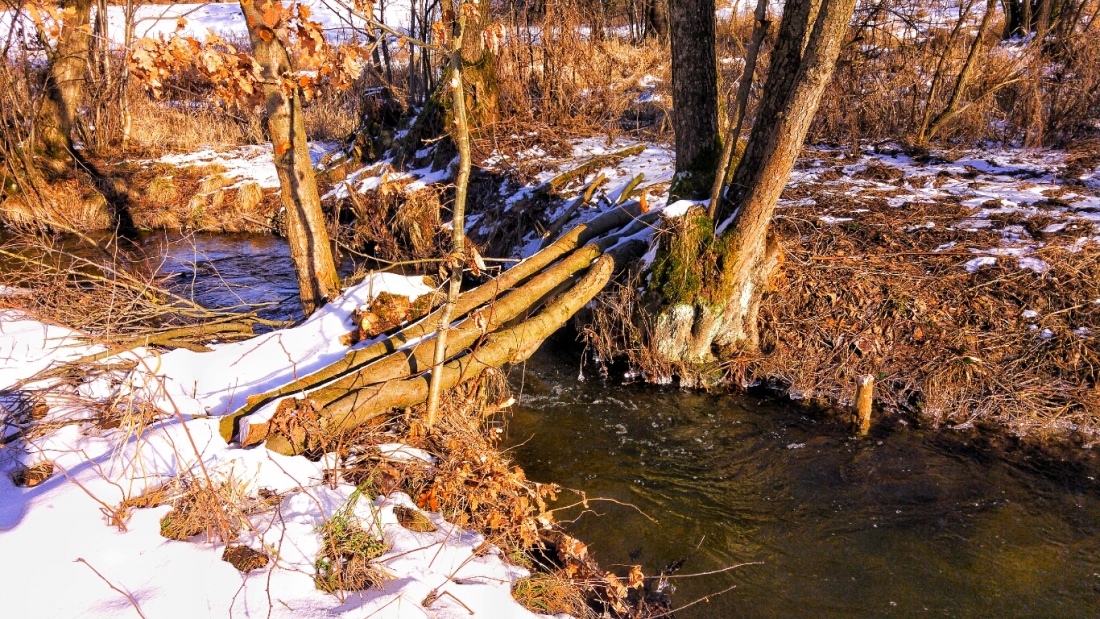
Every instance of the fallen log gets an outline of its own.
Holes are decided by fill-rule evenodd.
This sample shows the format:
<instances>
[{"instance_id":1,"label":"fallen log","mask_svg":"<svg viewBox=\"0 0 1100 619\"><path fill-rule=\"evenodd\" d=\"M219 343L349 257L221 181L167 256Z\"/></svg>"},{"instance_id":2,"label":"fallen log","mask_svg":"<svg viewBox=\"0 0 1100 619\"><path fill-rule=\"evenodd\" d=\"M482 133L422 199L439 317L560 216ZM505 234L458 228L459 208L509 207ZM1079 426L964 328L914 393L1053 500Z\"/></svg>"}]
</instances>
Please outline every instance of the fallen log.
<instances>
[{"instance_id":1,"label":"fallen log","mask_svg":"<svg viewBox=\"0 0 1100 619\"><path fill-rule=\"evenodd\" d=\"M548 246L579 209L590 203L596 190L608 180L605 174L600 174L598 178L591 183L581 195L575 198L571 204L562 215L555 220L542 235L544 240L540 248Z\"/></svg>"},{"instance_id":2,"label":"fallen log","mask_svg":"<svg viewBox=\"0 0 1100 619\"><path fill-rule=\"evenodd\" d=\"M451 329L447 344L446 359L450 359L470 347L479 339L525 313L530 313L537 309L540 301L562 286L571 287L580 276L580 272L589 267L601 252L595 244L588 244L495 302L475 311ZM434 338L422 340L414 345L378 359L353 372L324 385L308 394L308 400L320 407L327 406L350 392L376 384L417 375L432 367L434 355ZM240 432L241 446L247 446L258 440L254 433Z\"/></svg>"},{"instance_id":3,"label":"fallen log","mask_svg":"<svg viewBox=\"0 0 1100 619\"><path fill-rule=\"evenodd\" d=\"M473 379L486 369L527 360L547 337L564 325L567 320L599 293L610 280L614 267L614 260L605 254L596 260L577 284L545 306L538 314L515 327L491 333L482 345L442 366L442 387L448 390L464 380ZM286 455L300 454L322 439L363 424L392 409L408 407L426 401L431 377L427 372L414 378L403 380L393 380L352 391L323 408L305 399L314 411L319 410L316 422L320 437L304 430L291 434L271 431L274 421L249 427L250 442L257 442L262 435L268 449Z\"/></svg>"},{"instance_id":4,"label":"fallen log","mask_svg":"<svg viewBox=\"0 0 1100 619\"><path fill-rule=\"evenodd\" d=\"M557 193L572 181L581 178L610 164L618 162L627 157L639 154L647 147L643 144L639 144L610 154L595 156L578 166L554 177L536 189L534 193L548 195Z\"/></svg>"},{"instance_id":5,"label":"fallen log","mask_svg":"<svg viewBox=\"0 0 1100 619\"><path fill-rule=\"evenodd\" d=\"M639 203L632 202L617 207L584 224L578 225L547 247L488 282L460 296L453 317L457 319L498 297L505 292L541 271L571 251L584 246L592 239L638 220L641 215ZM305 391L346 375L400 349L408 343L433 333L440 318L437 310L389 337L366 347L349 351L343 359L276 389L249 397L244 407L222 418L219 430L224 439L230 441L236 434L239 420L273 400Z\"/></svg>"}]
</instances>

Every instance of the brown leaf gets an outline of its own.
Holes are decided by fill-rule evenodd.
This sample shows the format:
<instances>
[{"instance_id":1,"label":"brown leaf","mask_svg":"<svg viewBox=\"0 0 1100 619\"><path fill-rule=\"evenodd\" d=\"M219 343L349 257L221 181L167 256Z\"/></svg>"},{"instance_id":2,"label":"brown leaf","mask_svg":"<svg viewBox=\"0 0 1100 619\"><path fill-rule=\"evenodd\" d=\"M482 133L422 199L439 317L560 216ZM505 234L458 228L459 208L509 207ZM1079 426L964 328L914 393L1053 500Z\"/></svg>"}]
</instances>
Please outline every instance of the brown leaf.
<instances>
[{"instance_id":1,"label":"brown leaf","mask_svg":"<svg viewBox=\"0 0 1100 619\"><path fill-rule=\"evenodd\" d=\"M282 21L284 14L284 8L282 4L278 2L273 3L264 11L262 19L264 24L269 28L273 29Z\"/></svg>"}]
</instances>

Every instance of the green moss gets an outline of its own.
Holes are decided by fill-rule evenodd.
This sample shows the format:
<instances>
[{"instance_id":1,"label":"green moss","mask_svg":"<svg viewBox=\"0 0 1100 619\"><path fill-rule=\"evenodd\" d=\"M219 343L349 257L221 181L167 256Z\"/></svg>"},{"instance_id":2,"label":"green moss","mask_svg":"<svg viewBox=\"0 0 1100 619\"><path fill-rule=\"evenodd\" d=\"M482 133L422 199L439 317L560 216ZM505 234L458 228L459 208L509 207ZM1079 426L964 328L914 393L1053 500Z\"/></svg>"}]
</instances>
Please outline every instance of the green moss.
<instances>
[{"instance_id":1,"label":"green moss","mask_svg":"<svg viewBox=\"0 0 1100 619\"><path fill-rule=\"evenodd\" d=\"M683 216L672 220L661 242L651 269L652 276L650 290L660 295L668 305L705 305L712 308L721 308L733 293L733 264L736 259L739 244L731 233L715 238L714 223L702 208L694 207Z\"/></svg>"}]
</instances>

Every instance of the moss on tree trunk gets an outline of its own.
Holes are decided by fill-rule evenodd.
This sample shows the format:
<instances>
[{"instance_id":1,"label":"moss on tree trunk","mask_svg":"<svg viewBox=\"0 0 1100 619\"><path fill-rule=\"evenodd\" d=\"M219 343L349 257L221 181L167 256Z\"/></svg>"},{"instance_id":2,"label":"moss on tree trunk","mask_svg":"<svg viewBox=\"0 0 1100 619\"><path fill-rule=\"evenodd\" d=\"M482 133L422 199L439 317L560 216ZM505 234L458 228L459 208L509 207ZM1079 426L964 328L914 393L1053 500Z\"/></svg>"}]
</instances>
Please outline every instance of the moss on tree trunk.
<instances>
[{"instance_id":1,"label":"moss on tree trunk","mask_svg":"<svg viewBox=\"0 0 1100 619\"><path fill-rule=\"evenodd\" d=\"M783 256L777 241L769 231L773 210L789 177L825 87L832 75L843 37L854 10L855 0L788 0L785 7L764 93L744 156L734 172L729 201L720 204L714 221L696 208L668 224L669 234L661 235L650 286L661 302L657 313L655 341L658 352L670 361L692 364L712 359L714 345L749 352L757 350L759 339L757 316L763 293L770 289ZM726 231L719 237L714 223L729 219L717 227Z\"/></svg>"}]
</instances>

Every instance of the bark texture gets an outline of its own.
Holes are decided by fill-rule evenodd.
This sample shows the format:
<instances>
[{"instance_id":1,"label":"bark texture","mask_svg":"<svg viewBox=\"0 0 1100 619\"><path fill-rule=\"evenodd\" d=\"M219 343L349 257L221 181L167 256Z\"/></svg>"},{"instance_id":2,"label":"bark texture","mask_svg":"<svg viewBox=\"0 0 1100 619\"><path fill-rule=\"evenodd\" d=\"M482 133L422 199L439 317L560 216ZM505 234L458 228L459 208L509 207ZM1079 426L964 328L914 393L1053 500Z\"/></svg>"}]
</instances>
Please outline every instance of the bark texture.
<instances>
[{"instance_id":1,"label":"bark texture","mask_svg":"<svg viewBox=\"0 0 1100 619\"><path fill-rule=\"evenodd\" d=\"M746 50L744 70L739 81L734 115L729 122L729 128L711 193L708 214L713 219L723 195L726 180L740 136L754 77L760 47L768 29L767 12L767 0L759 0L754 13L754 24L750 42Z\"/></svg>"},{"instance_id":2,"label":"bark texture","mask_svg":"<svg viewBox=\"0 0 1100 619\"><path fill-rule=\"evenodd\" d=\"M274 150L274 161L280 181L282 199L287 215L287 235L299 285L302 308L307 316L339 292L339 282L323 215L315 177L311 163L300 97L293 80L289 56L283 42L269 29L263 26L263 11L270 3L241 0L240 5L247 22L253 53L263 72L268 131Z\"/></svg>"},{"instance_id":3,"label":"bark texture","mask_svg":"<svg viewBox=\"0 0 1100 619\"><path fill-rule=\"evenodd\" d=\"M645 35L647 38L651 37L663 41L667 40L669 33L668 0L646 0L645 9Z\"/></svg>"},{"instance_id":4,"label":"bark texture","mask_svg":"<svg viewBox=\"0 0 1100 619\"><path fill-rule=\"evenodd\" d=\"M449 260L450 274L447 300L442 311L436 337L434 360L427 409L427 426L432 429L437 419L438 405L442 387L442 375L440 370L446 358L448 333L452 316L461 293L462 280L464 272L463 251L465 235L464 218L468 187L471 169L470 135L466 106L464 82L465 69L463 56L467 17L461 13L457 17L453 30L451 81L453 108L452 139L459 151L459 167L456 177L456 190L452 210L452 246Z\"/></svg>"},{"instance_id":5,"label":"bark texture","mask_svg":"<svg viewBox=\"0 0 1100 619\"><path fill-rule=\"evenodd\" d=\"M707 196L712 185L721 150L721 143L719 135L717 74L715 54L716 30L715 0L669 0L672 65L673 109L672 117L675 136L676 176L671 189L672 198L702 199Z\"/></svg>"},{"instance_id":6,"label":"bark texture","mask_svg":"<svg viewBox=\"0 0 1100 619\"><path fill-rule=\"evenodd\" d=\"M758 346L757 314L762 294L772 285L773 274L783 259L777 242L768 232L775 205L789 177L826 86L832 76L843 38L854 10L855 0L789 0L786 4L763 95L747 147L737 167L728 192L731 201L720 204L715 221L727 220L708 236L712 222L705 214L685 216L684 233L658 252L653 282L663 286L668 307L658 318L657 338L667 359L684 362L700 362L711 358L713 344L753 352ZM692 269L698 277L698 290L674 284L675 269ZM700 252L694 264L686 258L693 248Z\"/></svg>"},{"instance_id":7,"label":"bark texture","mask_svg":"<svg viewBox=\"0 0 1100 619\"><path fill-rule=\"evenodd\" d=\"M57 44L49 61L45 91L38 122L39 138L46 156L53 161L71 162L73 137L84 92L87 67L90 51L91 26L90 21L91 0L64 0L61 4L61 9L66 12ZM45 48L50 49L44 33L38 33Z\"/></svg>"}]
</instances>

